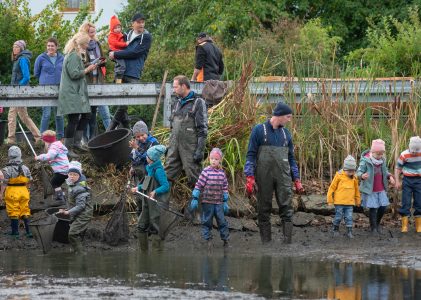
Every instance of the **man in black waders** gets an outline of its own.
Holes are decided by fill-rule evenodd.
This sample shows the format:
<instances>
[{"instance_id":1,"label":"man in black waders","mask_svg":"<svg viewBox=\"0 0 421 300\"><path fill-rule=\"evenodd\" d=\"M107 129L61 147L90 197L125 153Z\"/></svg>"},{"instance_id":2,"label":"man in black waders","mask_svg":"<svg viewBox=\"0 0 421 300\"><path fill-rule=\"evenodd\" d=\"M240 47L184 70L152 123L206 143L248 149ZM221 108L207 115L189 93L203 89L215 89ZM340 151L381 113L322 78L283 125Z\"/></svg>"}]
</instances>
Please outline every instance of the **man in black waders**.
<instances>
[{"instance_id":1,"label":"man in black waders","mask_svg":"<svg viewBox=\"0 0 421 300\"><path fill-rule=\"evenodd\" d=\"M174 104L170 118L171 126L171 133L166 161L165 170L170 181L175 181L180 174L183 169L188 177L188 185L193 188L201 172L201 163L204 157L208 127L207 109L204 100L194 92L190 90L190 82L185 76L179 75L174 78L173 83L173 90L178 98Z\"/></svg>"},{"instance_id":2,"label":"man in black waders","mask_svg":"<svg viewBox=\"0 0 421 300\"><path fill-rule=\"evenodd\" d=\"M246 192L250 196L257 191L258 221L261 239L263 244L267 243L271 241L271 229L270 216L272 208L272 202L273 192L275 191L276 200L279 207L279 214L282 220L284 237L284 243L291 243L292 229L292 221L293 209L291 204L292 196L291 177L294 182L296 191L300 193L304 192L300 179L297 164L294 157L294 148L291 134L284 126L292 119L292 109L284 103L279 102L276 106L273 112L273 116L264 123L256 125L253 129L250 137L244 172L247 177Z\"/></svg>"}]
</instances>

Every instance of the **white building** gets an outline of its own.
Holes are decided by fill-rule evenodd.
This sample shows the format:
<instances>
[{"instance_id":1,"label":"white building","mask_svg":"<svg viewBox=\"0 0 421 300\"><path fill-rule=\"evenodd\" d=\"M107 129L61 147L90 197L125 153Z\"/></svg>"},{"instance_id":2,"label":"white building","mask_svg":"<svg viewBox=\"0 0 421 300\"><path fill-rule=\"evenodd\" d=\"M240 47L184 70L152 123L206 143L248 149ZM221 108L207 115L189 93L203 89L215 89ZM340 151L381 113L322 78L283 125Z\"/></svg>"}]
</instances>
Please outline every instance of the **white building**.
<instances>
[{"instance_id":1,"label":"white building","mask_svg":"<svg viewBox=\"0 0 421 300\"><path fill-rule=\"evenodd\" d=\"M97 16L101 9L103 10L102 14L97 23L96 22L97 27L108 26L111 16L122 10L123 6L127 4L127 0L66 0L67 6L63 12L65 20L72 20L77 14L79 10L80 5L86 6L88 2L91 3L91 8L90 12L93 16L93 17ZM28 0L29 4L32 14L36 14L43 10L45 6L53 2L52 0Z\"/></svg>"}]
</instances>

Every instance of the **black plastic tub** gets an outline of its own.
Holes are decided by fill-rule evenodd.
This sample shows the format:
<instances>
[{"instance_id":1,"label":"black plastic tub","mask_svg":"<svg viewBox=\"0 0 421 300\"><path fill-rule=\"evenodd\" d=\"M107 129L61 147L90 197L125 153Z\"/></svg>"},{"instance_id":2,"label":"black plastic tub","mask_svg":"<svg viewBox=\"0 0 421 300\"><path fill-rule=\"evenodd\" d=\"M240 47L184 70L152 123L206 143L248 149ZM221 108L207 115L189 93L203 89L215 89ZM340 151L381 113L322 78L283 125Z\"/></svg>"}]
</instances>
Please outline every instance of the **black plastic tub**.
<instances>
[{"instance_id":1,"label":"black plastic tub","mask_svg":"<svg viewBox=\"0 0 421 300\"><path fill-rule=\"evenodd\" d=\"M56 216L58 220L55 227L53 235L53 241L59 242L62 243L69 243L68 236L69 231L70 227L70 220L69 216L67 216L60 214L55 215L59 210L60 208L53 207L51 208L46 209L46 212L50 215L54 215Z\"/></svg>"},{"instance_id":2,"label":"black plastic tub","mask_svg":"<svg viewBox=\"0 0 421 300\"><path fill-rule=\"evenodd\" d=\"M128 162L131 149L129 146L129 142L132 137L130 129L121 128L103 133L95 137L88 142L88 147L93 157L96 164L100 166L103 166L107 164L115 164L118 168L124 165Z\"/></svg>"}]
</instances>

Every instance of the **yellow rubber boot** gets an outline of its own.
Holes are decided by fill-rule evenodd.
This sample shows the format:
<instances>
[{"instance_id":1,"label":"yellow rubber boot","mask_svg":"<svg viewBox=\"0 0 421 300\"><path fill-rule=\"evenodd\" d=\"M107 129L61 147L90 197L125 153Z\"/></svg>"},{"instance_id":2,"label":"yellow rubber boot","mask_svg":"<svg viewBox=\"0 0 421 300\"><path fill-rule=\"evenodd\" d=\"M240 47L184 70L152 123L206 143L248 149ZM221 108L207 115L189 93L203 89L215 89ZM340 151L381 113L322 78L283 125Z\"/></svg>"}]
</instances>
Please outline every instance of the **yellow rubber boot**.
<instances>
[{"instance_id":1,"label":"yellow rubber boot","mask_svg":"<svg viewBox=\"0 0 421 300\"><path fill-rule=\"evenodd\" d=\"M402 221L402 225L401 232L404 233L408 232L408 219L410 219L406 216L402 216L401 223Z\"/></svg>"},{"instance_id":2,"label":"yellow rubber boot","mask_svg":"<svg viewBox=\"0 0 421 300\"><path fill-rule=\"evenodd\" d=\"M416 231L417 233L421 233L421 217L416 217L415 219L415 223Z\"/></svg>"}]
</instances>

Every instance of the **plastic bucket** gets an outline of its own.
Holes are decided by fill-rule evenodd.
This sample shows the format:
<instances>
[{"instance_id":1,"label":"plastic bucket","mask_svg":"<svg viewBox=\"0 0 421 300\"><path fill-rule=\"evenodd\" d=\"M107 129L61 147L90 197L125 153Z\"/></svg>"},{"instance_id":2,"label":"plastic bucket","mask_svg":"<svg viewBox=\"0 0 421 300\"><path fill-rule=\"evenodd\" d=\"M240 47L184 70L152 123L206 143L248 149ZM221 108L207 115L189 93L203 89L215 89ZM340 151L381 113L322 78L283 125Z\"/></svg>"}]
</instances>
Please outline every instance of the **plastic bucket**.
<instances>
[{"instance_id":1,"label":"plastic bucket","mask_svg":"<svg viewBox=\"0 0 421 300\"><path fill-rule=\"evenodd\" d=\"M47 214L56 216L57 220L53 234L52 240L57 242L64 243L69 243L68 236L69 231L70 227L70 219L68 216L60 215L55 215L59 210L61 208L53 207L51 208L46 209Z\"/></svg>"},{"instance_id":2,"label":"plastic bucket","mask_svg":"<svg viewBox=\"0 0 421 300\"><path fill-rule=\"evenodd\" d=\"M51 215L45 212L40 214L39 218L30 221L29 226L32 233L39 246L42 248L44 254L48 253L51 248L56 224L59 221L55 215Z\"/></svg>"},{"instance_id":3,"label":"plastic bucket","mask_svg":"<svg viewBox=\"0 0 421 300\"><path fill-rule=\"evenodd\" d=\"M97 165L102 166L112 163L119 167L124 165L128 162L131 149L129 146L129 142L131 138L131 131L128 129L122 128L103 133L95 137L88 142L88 147L93 156L94 160Z\"/></svg>"},{"instance_id":4,"label":"plastic bucket","mask_svg":"<svg viewBox=\"0 0 421 300\"><path fill-rule=\"evenodd\" d=\"M8 121L6 120L0 120L0 145L3 145L5 137L7 127L8 123Z\"/></svg>"}]
</instances>

